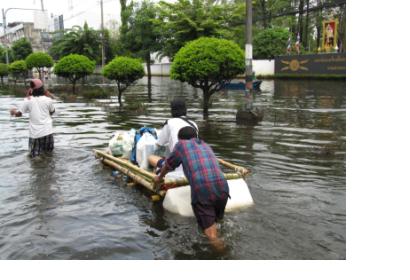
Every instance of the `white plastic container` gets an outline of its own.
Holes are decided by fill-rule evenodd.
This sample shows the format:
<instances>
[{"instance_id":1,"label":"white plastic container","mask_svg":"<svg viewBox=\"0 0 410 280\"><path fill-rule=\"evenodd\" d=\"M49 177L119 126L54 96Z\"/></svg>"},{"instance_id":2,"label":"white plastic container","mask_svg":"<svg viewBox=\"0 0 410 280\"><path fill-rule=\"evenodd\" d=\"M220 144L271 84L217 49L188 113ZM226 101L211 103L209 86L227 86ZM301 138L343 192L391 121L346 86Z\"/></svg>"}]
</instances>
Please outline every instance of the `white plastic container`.
<instances>
[{"instance_id":1,"label":"white plastic container","mask_svg":"<svg viewBox=\"0 0 410 280\"><path fill-rule=\"evenodd\" d=\"M133 143L133 139L131 135L127 132L123 132L119 131L120 132L116 132L109 142L109 149L111 153L113 156L120 157L129 158L132 149Z\"/></svg>"},{"instance_id":2,"label":"white plastic container","mask_svg":"<svg viewBox=\"0 0 410 280\"><path fill-rule=\"evenodd\" d=\"M194 215L191 204L191 196L190 185L170 189L167 191L165 197L163 201L163 206L166 210L176 214L189 217ZM227 181L229 186L231 199L228 199L225 211L228 212L234 211L243 208L248 207L254 204L254 202L249 190L248 186L243 179L235 179Z\"/></svg>"},{"instance_id":3,"label":"white plastic container","mask_svg":"<svg viewBox=\"0 0 410 280\"><path fill-rule=\"evenodd\" d=\"M146 170L148 170L149 164L148 159L149 155L153 154L156 148L156 141L155 137L151 134L147 132L141 136L141 137L137 143L136 148L136 159L140 167Z\"/></svg>"}]
</instances>

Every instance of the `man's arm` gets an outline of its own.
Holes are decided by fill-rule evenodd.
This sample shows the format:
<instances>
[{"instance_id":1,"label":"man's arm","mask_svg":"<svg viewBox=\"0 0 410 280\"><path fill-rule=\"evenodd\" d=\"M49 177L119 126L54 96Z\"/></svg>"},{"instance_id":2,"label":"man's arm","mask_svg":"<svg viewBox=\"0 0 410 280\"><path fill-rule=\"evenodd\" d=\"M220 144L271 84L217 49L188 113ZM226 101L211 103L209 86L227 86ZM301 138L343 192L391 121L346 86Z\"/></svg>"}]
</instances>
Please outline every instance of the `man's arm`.
<instances>
[{"instance_id":1,"label":"man's arm","mask_svg":"<svg viewBox=\"0 0 410 280\"><path fill-rule=\"evenodd\" d=\"M165 161L161 169L161 170L160 174L155 177L154 178L154 185L156 189L162 181L164 177L169 171L173 170L182 162L181 157L181 155L179 151L180 147L180 143L177 143L174 148L173 152L171 154Z\"/></svg>"},{"instance_id":2,"label":"man's arm","mask_svg":"<svg viewBox=\"0 0 410 280\"><path fill-rule=\"evenodd\" d=\"M162 167L161 170L160 174L156 176L155 175L154 182L157 187L162 181L165 175L171 170L168 165L168 164L165 163Z\"/></svg>"}]
</instances>

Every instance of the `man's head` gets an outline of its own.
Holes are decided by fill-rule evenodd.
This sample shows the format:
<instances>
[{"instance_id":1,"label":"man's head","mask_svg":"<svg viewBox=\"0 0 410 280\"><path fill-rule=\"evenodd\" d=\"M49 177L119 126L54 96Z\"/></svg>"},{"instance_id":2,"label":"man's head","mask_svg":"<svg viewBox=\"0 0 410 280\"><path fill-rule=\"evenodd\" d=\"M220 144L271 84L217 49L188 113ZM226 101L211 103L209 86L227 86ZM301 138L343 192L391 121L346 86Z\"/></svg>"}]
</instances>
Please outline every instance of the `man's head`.
<instances>
[{"instance_id":1,"label":"man's head","mask_svg":"<svg viewBox=\"0 0 410 280\"><path fill-rule=\"evenodd\" d=\"M30 82L31 94L34 96L39 96L44 95L45 91L44 92L44 87L42 81L39 79L32 79Z\"/></svg>"},{"instance_id":2,"label":"man's head","mask_svg":"<svg viewBox=\"0 0 410 280\"><path fill-rule=\"evenodd\" d=\"M194 128L190 126L186 126L186 127L181 128L178 133L178 139L183 140L189 140L193 138L197 138L198 137L197 132Z\"/></svg>"},{"instance_id":3,"label":"man's head","mask_svg":"<svg viewBox=\"0 0 410 280\"><path fill-rule=\"evenodd\" d=\"M177 117L185 116L187 111L185 103L185 101L179 98L175 98L171 103L171 113L172 117L176 118Z\"/></svg>"}]
</instances>

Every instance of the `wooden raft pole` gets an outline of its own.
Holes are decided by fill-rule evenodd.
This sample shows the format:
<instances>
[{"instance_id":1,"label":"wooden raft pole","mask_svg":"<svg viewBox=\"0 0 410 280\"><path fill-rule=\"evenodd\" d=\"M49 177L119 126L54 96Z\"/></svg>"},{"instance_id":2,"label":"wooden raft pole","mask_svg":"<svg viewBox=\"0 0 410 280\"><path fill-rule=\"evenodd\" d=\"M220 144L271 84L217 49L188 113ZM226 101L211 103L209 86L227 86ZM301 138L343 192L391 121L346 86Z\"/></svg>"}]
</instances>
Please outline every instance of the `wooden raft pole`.
<instances>
[{"instance_id":1,"label":"wooden raft pole","mask_svg":"<svg viewBox=\"0 0 410 280\"><path fill-rule=\"evenodd\" d=\"M150 182L134 173L128 169L112 161L107 159L103 159L102 161L103 163L108 165L122 173L130 178L137 183L143 186L149 190L155 193L155 190L152 182ZM164 196L166 192L159 192L158 194L162 196Z\"/></svg>"},{"instance_id":2,"label":"wooden raft pole","mask_svg":"<svg viewBox=\"0 0 410 280\"><path fill-rule=\"evenodd\" d=\"M130 169L134 172L148 179L154 180L155 174L149 172L125 160L118 158L117 158L102 151L98 150L94 150L95 154L100 157L106 158L122 166L125 166Z\"/></svg>"},{"instance_id":3,"label":"wooden raft pole","mask_svg":"<svg viewBox=\"0 0 410 280\"><path fill-rule=\"evenodd\" d=\"M95 156L102 158L102 162L108 165L124 174L129 177L135 182L145 187L151 191L155 193L153 181L156 175L141 168L129 162L125 159L117 158L103 151L98 150L94 149ZM233 170L238 173L223 173L226 180L238 179L248 174L250 172L246 168L239 166L233 164L221 159L218 159L218 162L222 165ZM184 176L183 178L173 179L164 179L162 186L166 188L170 188L182 186L189 185L188 181ZM166 191L161 190L158 194L163 197L165 195Z\"/></svg>"},{"instance_id":4,"label":"wooden raft pole","mask_svg":"<svg viewBox=\"0 0 410 280\"><path fill-rule=\"evenodd\" d=\"M235 171L240 173L244 176L251 172L249 172L249 170L243 167L236 165L233 164L221 159L218 159L218 162L222 165L226 167L234 170Z\"/></svg>"},{"instance_id":5,"label":"wooden raft pole","mask_svg":"<svg viewBox=\"0 0 410 280\"><path fill-rule=\"evenodd\" d=\"M165 179L163 185L165 187L175 187L189 185L189 183L186 177L182 177L184 178L172 179ZM242 178L242 175L241 175L237 173L224 173L224 176L226 180L229 180Z\"/></svg>"}]
</instances>

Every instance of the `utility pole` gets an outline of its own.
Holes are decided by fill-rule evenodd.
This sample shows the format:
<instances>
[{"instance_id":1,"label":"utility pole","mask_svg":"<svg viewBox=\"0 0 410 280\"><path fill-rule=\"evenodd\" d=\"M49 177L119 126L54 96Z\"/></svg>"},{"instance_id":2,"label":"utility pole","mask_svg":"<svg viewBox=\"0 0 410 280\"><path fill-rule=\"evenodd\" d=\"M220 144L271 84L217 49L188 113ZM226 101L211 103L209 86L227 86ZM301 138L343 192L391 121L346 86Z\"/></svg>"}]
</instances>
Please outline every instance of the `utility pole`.
<instances>
[{"instance_id":1,"label":"utility pole","mask_svg":"<svg viewBox=\"0 0 410 280\"><path fill-rule=\"evenodd\" d=\"M103 0L100 0L101 14L101 51L102 55L101 60L101 70L104 67L105 61L104 42L104 26L103 9Z\"/></svg>"},{"instance_id":2,"label":"utility pole","mask_svg":"<svg viewBox=\"0 0 410 280\"><path fill-rule=\"evenodd\" d=\"M3 31L4 41L5 43L7 39L6 34L6 13L3 8L2 10L3 22ZM8 65L9 63L8 48L9 47L4 44L5 46L6 60L6 64Z\"/></svg>"},{"instance_id":3,"label":"utility pole","mask_svg":"<svg viewBox=\"0 0 410 280\"><path fill-rule=\"evenodd\" d=\"M252 85L253 80L252 61L252 56L253 51L252 42L252 0L246 0L246 33L245 54L245 60L246 70L245 74L246 88L247 90L251 90L253 86Z\"/></svg>"}]
</instances>

